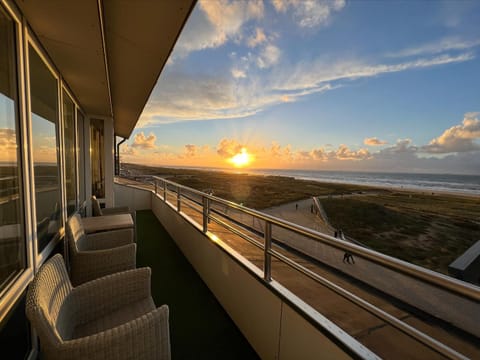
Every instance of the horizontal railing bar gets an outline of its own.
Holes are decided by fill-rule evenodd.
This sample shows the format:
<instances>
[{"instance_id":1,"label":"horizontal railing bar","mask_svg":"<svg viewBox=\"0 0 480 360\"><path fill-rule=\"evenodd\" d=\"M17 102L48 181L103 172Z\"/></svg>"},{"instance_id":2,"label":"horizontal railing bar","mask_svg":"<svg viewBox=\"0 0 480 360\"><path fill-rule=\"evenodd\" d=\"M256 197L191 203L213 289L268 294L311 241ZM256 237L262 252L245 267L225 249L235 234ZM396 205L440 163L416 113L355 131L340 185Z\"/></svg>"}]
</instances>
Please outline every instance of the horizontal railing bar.
<instances>
[{"instance_id":1,"label":"horizontal railing bar","mask_svg":"<svg viewBox=\"0 0 480 360\"><path fill-rule=\"evenodd\" d=\"M442 355L446 356L451 359L457 359L468 360L468 358L411 326L364 300L356 295L346 290L314 272L304 267L282 254L272 249L269 254L315 281L323 285L349 301L355 303L363 309L386 322L409 336L417 340L428 347Z\"/></svg>"},{"instance_id":2,"label":"horizontal railing bar","mask_svg":"<svg viewBox=\"0 0 480 360\"><path fill-rule=\"evenodd\" d=\"M216 223L224 227L236 235L240 236L240 237L254 245L260 249L263 250L264 248L262 243L243 233L239 230L232 226L221 220L215 216L210 216L210 219Z\"/></svg>"},{"instance_id":3,"label":"horizontal railing bar","mask_svg":"<svg viewBox=\"0 0 480 360\"><path fill-rule=\"evenodd\" d=\"M276 226L298 233L343 251L348 251L354 254L391 269L457 294L464 296L476 301L480 301L480 290L472 285L467 284L448 277L420 267L362 247L318 232L255 210L250 209L230 201L216 197L160 177L154 176L155 179L162 181L173 186L177 186L200 196L204 196L212 201L226 206L257 218L261 220L269 222Z\"/></svg>"}]
</instances>

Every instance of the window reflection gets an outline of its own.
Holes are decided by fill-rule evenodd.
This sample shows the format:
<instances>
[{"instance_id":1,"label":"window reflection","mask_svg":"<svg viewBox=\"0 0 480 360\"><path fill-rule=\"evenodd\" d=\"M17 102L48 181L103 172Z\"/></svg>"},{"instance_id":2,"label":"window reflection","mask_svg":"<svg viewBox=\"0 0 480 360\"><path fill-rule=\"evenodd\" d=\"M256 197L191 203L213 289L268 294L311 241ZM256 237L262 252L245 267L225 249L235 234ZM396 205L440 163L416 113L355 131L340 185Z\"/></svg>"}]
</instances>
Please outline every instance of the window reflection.
<instances>
[{"instance_id":1,"label":"window reflection","mask_svg":"<svg viewBox=\"0 0 480 360\"><path fill-rule=\"evenodd\" d=\"M10 279L19 271L24 268L26 263L25 254L25 245L23 233L23 224L22 195L20 189L21 180L19 147L18 114L17 110L18 102L17 98L18 94L16 74L16 63L15 42L16 36L15 25L11 18L0 7L0 290L4 288Z\"/></svg>"},{"instance_id":2,"label":"window reflection","mask_svg":"<svg viewBox=\"0 0 480 360\"><path fill-rule=\"evenodd\" d=\"M92 119L91 122L90 132L91 148L91 165L92 187L92 195L94 195L98 198L105 198L105 189L104 166L104 125L102 120Z\"/></svg>"},{"instance_id":3,"label":"window reflection","mask_svg":"<svg viewBox=\"0 0 480 360\"><path fill-rule=\"evenodd\" d=\"M84 138L84 117L82 113L77 109L77 125L78 143L77 147L79 176L79 199L81 204L86 200L85 177L85 159L83 150Z\"/></svg>"},{"instance_id":4,"label":"window reflection","mask_svg":"<svg viewBox=\"0 0 480 360\"><path fill-rule=\"evenodd\" d=\"M63 119L64 123L65 163L66 188L67 202L67 214L70 215L75 211L76 207L76 162L75 139L75 106L64 90L63 95Z\"/></svg>"},{"instance_id":5,"label":"window reflection","mask_svg":"<svg viewBox=\"0 0 480 360\"><path fill-rule=\"evenodd\" d=\"M40 253L58 231L61 224L61 208L59 180L58 142L57 135L58 112L57 93L57 81L31 45L29 45L30 88L31 94L31 130L33 141L33 153L34 173L37 228L38 249Z\"/></svg>"}]
</instances>

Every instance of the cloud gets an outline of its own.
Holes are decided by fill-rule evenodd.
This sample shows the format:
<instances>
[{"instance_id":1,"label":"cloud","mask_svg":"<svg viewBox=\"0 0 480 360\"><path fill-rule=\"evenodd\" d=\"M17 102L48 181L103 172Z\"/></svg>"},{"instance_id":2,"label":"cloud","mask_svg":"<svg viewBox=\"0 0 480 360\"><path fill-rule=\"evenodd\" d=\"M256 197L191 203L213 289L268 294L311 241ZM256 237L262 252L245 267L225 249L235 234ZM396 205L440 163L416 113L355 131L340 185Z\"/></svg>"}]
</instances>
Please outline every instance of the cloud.
<instances>
[{"instance_id":1,"label":"cloud","mask_svg":"<svg viewBox=\"0 0 480 360\"><path fill-rule=\"evenodd\" d=\"M191 158L196 156L198 151L198 149L196 145L192 144L188 144L184 146L184 154L187 158Z\"/></svg>"},{"instance_id":2,"label":"cloud","mask_svg":"<svg viewBox=\"0 0 480 360\"><path fill-rule=\"evenodd\" d=\"M356 151L350 150L346 145L342 144L342 146L341 144L336 152L336 158L340 160L362 160L369 159L371 156L370 152L366 149L360 149Z\"/></svg>"},{"instance_id":3,"label":"cloud","mask_svg":"<svg viewBox=\"0 0 480 360\"><path fill-rule=\"evenodd\" d=\"M252 48L256 47L256 46L261 44L267 41L267 38L263 30L263 29L257 27L255 31L255 34L248 39L247 41L247 45Z\"/></svg>"},{"instance_id":4,"label":"cloud","mask_svg":"<svg viewBox=\"0 0 480 360\"><path fill-rule=\"evenodd\" d=\"M122 144L120 148L120 153L123 155L137 155L138 153L135 148L127 144Z\"/></svg>"},{"instance_id":5,"label":"cloud","mask_svg":"<svg viewBox=\"0 0 480 360\"><path fill-rule=\"evenodd\" d=\"M257 59L257 66L260 68L265 69L263 68L268 68L278 63L281 53L280 49L274 45L270 44L268 45L267 45L259 55Z\"/></svg>"},{"instance_id":6,"label":"cloud","mask_svg":"<svg viewBox=\"0 0 480 360\"><path fill-rule=\"evenodd\" d=\"M244 145L233 139L229 139L223 138L219 143L216 148L217 150L217 154L223 158L230 158L239 153L243 147L244 149Z\"/></svg>"},{"instance_id":7,"label":"cloud","mask_svg":"<svg viewBox=\"0 0 480 360\"><path fill-rule=\"evenodd\" d=\"M16 133L14 129L8 128L0 128L0 147L1 151L8 151L15 150L17 147Z\"/></svg>"},{"instance_id":8,"label":"cloud","mask_svg":"<svg viewBox=\"0 0 480 360\"><path fill-rule=\"evenodd\" d=\"M384 155L395 155L409 153L407 154L412 154L417 153L419 149L416 145L412 145L412 140L407 138L408 139L398 139L395 145L383 149L378 152L377 154Z\"/></svg>"},{"instance_id":9,"label":"cloud","mask_svg":"<svg viewBox=\"0 0 480 360\"><path fill-rule=\"evenodd\" d=\"M387 144L387 142L379 139L375 137L370 137L372 138L366 138L364 139L364 143L365 145L374 146L378 146Z\"/></svg>"},{"instance_id":10,"label":"cloud","mask_svg":"<svg viewBox=\"0 0 480 360\"><path fill-rule=\"evenodd\" d=\"M242 32L243 26L251 20L263 18L264 8L263 1L233 1L221 0L217 1L201 0L198 6L194 11L198 13L191 16L176 45L175 54L181 57L192 51L219 47L231 40L239 39L243 36Z\"/></svg>"},{"instance_id":11,"label":"cloud","mask_svg":"<svg viewBox=\"0 0 480 360\"><path fill-rule=\"evenodd\" d=\"M288 160L288 161L292 160L294 155L292 151L292 146L289 144L284 147L282 147L279 143L275 142L272 142L269 152L270 156L276 159L281 159Z\"/></svg>"},{"instance_id":12,"label":"cloud","mask_svg":"<svg viewBox=\"0 0 480 360\"><path fill-rule=\"evenodd\" d=\"M140 132L135 135L133 144L131 146L135 148L148 149L155 149L156 147L155 143L156 139L156 135L153 133L151 133L147 136L145 136L144 132Z\"/></svg>"},{"instance_id":13,"label":"cloud","mask_svg":"<svg viewBox=\"0 0 480 360\"><path fill-rule=\"evenodd\" d=\"M438 154L444 153L465 152L480 150L480 144L475 140L480 139L480 120L477 118L480 113L476 112L477 113L466 113L462 122L462 124L454 126L444 131L442 135L430 141L428 145L422 147L422 152Z\"/></svg>"},{"instance_id":14,"label":"cloud","mask_svg":"<svg viewBox=\"0 0 480 360\"><path fill-rule=\"evenodd\" d=\"M241 69L235 68L234 67L231 71L232 76L237 79L240 78L247 78L246 71Z\"/></svg>"},{"instance_id":15,"label":"cloud","mask_svg":"<svg viewBox=\"0 0 480 360\"><path fill-rule=\"evenodd\" d=\"M324 1L316 0L272 0L272 3L277 12L284 13L293 13L293 18L300 27L307 28L312 28L326 25L328 24L333 13L342 9L345 5L345 0L322 0Z\"/></svg>"},{"instance_id":16,"label":"cloud","mask_svg":"<svg viewBox=\"0 0 480 360\"><path fill-rule=\"evenodd\" d=\"M300 161L301 162L310 161L319 162L317 161L325 162L339 160L339 161L352 160L356 161L359 160L366 160L371 158L372 154L366 149L352 150L346 145L342 144L336 149L328 149L329 146L314 148L310 150L292 150L292 146L289 144L283 147L276 142L273 142L269 150L270 157L281 161L296 162Z\"/></svg>"},{"instance_id":17,"label":"cloud","mask_svg":"<svg viewBox=\"0 0 480 360\"><path fill-rule=\"evenodd\" d=\"M195 74L168 69L162 73L162 79L154 90L137 126L142 127L182 121L228 119L248 117L279 104L297 101L304 97L314 94L329 91L345 86L358 79L380 76L385 74L433 67L472 60L474 55L466 53L453 56L443 55L390 64L370 64L357 60L318 59L310 62L306 61L291 65L283 63L275 64L280 61L280 50L273 45L269 44L258 48L262 51L258 59L251 52L239 58L236 53L232 58L239 61L231 68L231 73ZM251 63L269 70L260 78L254 74Z\"/></svg>"},{"instance_id":18,"label":"cloud","mask_svg":"<svg viewBox=\"0 0 480 360\"><path fill-rule=\"evenodd\" d=\"M470 49L475 47L480 46L480 39L472 40L467 40L461 39L457 37L448 37L437 41L425 44L415 47L405 49L395 52L386 54L387 57L405 57L422 55L429 54L437 54L449 51L462 51Z\"/></svg>"},{"instance_id":19,"label":"cloud","mask_svg":"<svg viewBox=\"0 0 480 360\"><path fill-rule=\"evenodd\" d=\"M431 58L421 58L411 61L394 64L374 64L376 65L365 64L357 60L349 61L329 61L328 63L320 60L310 64L306 63L299 63L285 76L278 78L276 88L279 90L288 90L309 89L317 87L323 83L344 80L353 80L361 78L373 77L384 74L431 67L453 63L464 62L474 59L474 54L464 53L456 56L443 55Z\"/></svg>"}]
</instances>

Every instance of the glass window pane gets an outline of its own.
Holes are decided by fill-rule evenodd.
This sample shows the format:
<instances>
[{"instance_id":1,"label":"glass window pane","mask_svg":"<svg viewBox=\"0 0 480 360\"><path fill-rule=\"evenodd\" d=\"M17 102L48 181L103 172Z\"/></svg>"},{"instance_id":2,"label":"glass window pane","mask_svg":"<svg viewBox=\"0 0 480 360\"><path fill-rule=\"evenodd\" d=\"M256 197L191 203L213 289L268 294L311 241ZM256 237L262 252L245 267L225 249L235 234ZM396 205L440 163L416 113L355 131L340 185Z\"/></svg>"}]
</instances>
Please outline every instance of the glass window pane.
<instances>
[{"instance_id":1,"label":"glass window pane","mask_svg":"<svg viewBox=\"0 0 480 360\"><path fill-rule=\"evenodd\" d=\"M18 125L18 99L16 59L16 39L15 22L0 8L0 290L4 288L13 275L25 267L26 263L23 224L23 218L21 184L21 169L19 140L20 136Z\"/></svg>"},{"instance_id":2,"label":"glass window pane","mask_svg":"<svg viewBox=\"0 0 480 360\"><path fill-rule=\"evenodd\" d=\"M39 253L44 248L58 231L61 224L61 205L59 173L58 139L57 135L58 117L58 104L57 100L58 88L57 81L31 45L29 47L30 84L31 100L31 129L33 141L33 153L36 209L38 249Z\"/></svg>"},{"instance_id":3,"label":"glass window pane","mask_svg":"<svg viewBox=\"0 0 480 360\"><path fill-rule=\"evenodd\" d=\"M75 106L73 102L65 92L63 92L63 112L64 130L65 166L66 184L67 206L67 213L69 217L76 209L76 162L75 139Z\"/></svg>"},{"instance_id":4,"label":"glass window pane","mask_svg":"<svg viewBox=\"0 0 480 360\"><path fill-rule=\"evenodd\" d=\"M104 166L104 130L103 121L94 119L92 119L90 128L91 146L91 165L92 187L92 195L94 195L98 198L105 198L105 189Z\"/></svg>"},{"instance_id":5,"label":"glass window pane","mask_svg":"<svg viewBox=\"0 0 480 360\"><path fill-rule=\"evenodd\" d=\"M84 117L82 113L77 109L77 123L78 145L77 152L79 160L78 159L79 165L79 174L78 178L79 184L79 199L81 205L86 200L85 177L85 168L84 145Z\"/></svg>"}]
</instances>

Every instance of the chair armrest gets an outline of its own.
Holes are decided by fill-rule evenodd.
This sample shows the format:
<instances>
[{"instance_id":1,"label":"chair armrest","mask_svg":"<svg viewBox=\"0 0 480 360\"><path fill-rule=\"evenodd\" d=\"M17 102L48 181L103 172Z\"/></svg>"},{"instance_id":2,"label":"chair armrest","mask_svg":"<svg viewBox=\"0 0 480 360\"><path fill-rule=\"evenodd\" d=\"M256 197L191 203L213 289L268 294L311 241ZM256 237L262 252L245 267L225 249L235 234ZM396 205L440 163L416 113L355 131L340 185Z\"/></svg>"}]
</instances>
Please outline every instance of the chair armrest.
<instances>
[{"instance_id":1,"label":"chair armrest","mask_svg":"<svg viewBox=\"0 0 480 360\"><path fill-rule=\"evenodd\" d=\"M123 246L104 250L86 251L78 252L71 257L71 279L73 286L75 286L108 275L127 270L135 269L136 265L136 244L129 244Z\"/></svg>"},{"instance_id":2,"label":"chair armrest","mask_svg":"<svg viewBox=\"0 0 480 360\"><path fill-rule=\"evenodd\" d=\"M90 281L72 289L71 298L77 305L77 323L85 323L103 316L131 303L142 300L151 296L151 268L140 268L112 274L95 280Z\"/></svg>"},{"instance_id":3,"label":"chair armrest","mask_svg":"<svg viewBox=\"0 0 480 360\"><path fill-rule=\"evenodd\" d=\"M98 360L113 359L117 360L138 359L167 360L171 359L169 327L169 310L167 305L164 305L138 318L114 328L102 332L94 335L63 342L57 350L51 349L53 355L55 359L83 359Z\"/></svg>"},{"instance_id":4,"label":"chair armrest","mask_svg":"<svg viewBox=\"0 0 480 360\"><path fill-rule=\"evenodd\" d=\"M102 211L103 215L111 215L118 214L131 213L130 208L126 206L124 207L119 207L107 208L103 208Z\"/></svg>"},{"instance_id":5,"label":"chair armrest","mask_svg":"<svg viewBox=\"0 0 480 360\"><path fill-rule=\"evenodd\" d=\"M108 231L90 234L86 235L87 245L89 249L96 250L108 249L117 247L129 244L134 243L134 232L132 228L124 229Z\"/></svg>"}]
</instances>

